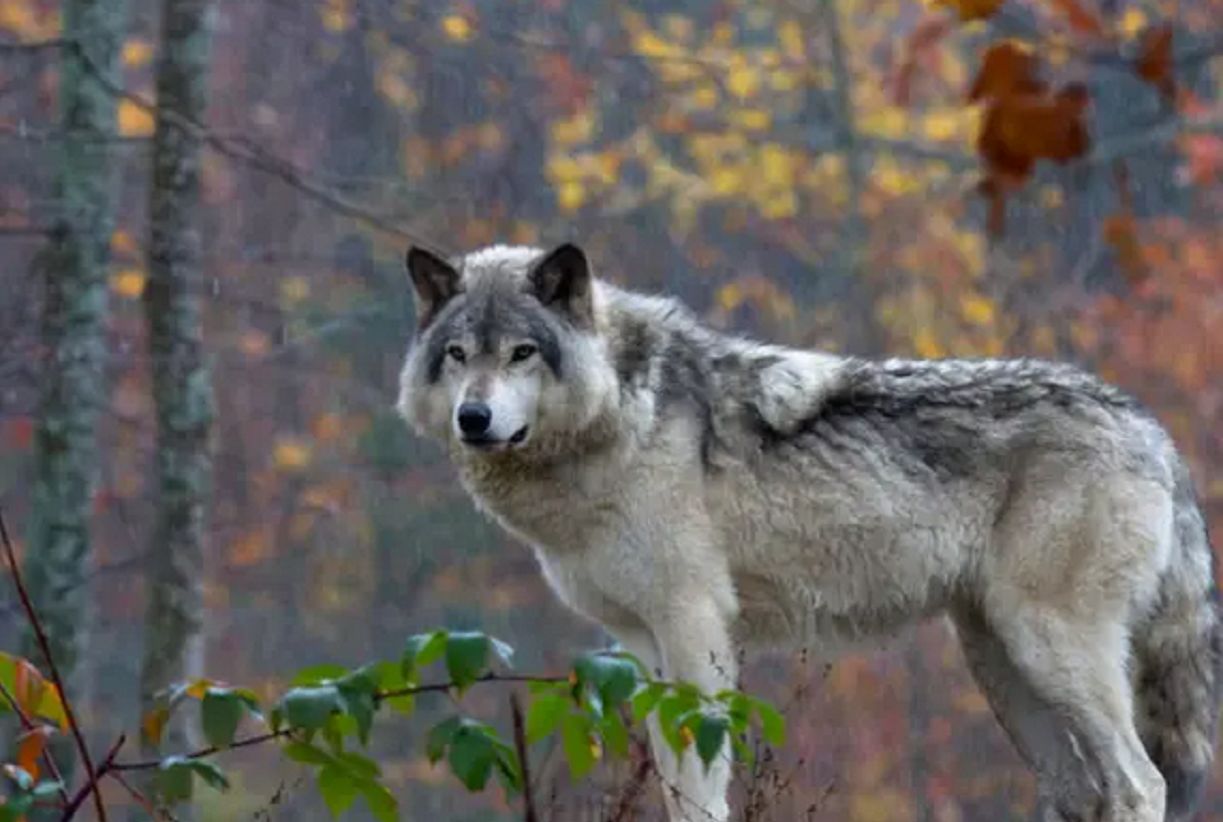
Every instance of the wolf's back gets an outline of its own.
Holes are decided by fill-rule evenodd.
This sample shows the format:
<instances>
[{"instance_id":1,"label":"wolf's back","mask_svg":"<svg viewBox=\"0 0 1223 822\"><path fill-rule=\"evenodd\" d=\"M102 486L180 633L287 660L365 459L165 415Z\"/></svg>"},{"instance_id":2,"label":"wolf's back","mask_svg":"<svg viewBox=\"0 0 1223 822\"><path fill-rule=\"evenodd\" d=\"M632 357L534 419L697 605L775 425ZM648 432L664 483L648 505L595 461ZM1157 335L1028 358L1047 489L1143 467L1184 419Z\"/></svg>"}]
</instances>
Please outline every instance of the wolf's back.
<instances>
[{"instance_id":1,"label":"wolf's back","mask_svg":"<svg viewBox=\"0 0 1223 822\"><path fill-rule=\"evenodd\" d=\"M1174 541L1172 559L1160 583L1159 596L1151 613L1138 629L1134 638L1137 668L1136 707L1138 725L1145 747L1167 782L1167 821L1181 822L1191 818L1211 771L1223 684L1223 628L1218 591L1214 578L1214 560L1206 528L1187 468L1178 459L1174 496Z\"/></svg>"}]
</instances>

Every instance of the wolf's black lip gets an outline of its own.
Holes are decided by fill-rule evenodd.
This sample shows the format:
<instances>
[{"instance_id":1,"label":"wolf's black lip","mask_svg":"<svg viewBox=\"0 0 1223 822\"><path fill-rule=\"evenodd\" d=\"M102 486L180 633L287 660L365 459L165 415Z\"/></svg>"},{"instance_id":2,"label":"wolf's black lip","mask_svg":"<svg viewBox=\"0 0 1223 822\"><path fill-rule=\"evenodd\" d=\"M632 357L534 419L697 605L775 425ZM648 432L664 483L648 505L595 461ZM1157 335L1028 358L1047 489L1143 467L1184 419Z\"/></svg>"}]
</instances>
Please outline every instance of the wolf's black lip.
<instances>
[{"instance_id":1,"label":"wolf's black lip","mask_svg":"<svg viewBox=\"0 0 1223 822\"><path fill-rule=\"evenodd\" d=\"M473 447L487 450L491 450L508 445L517 445L524 442L529 432L529 426L524 426L507 439L498 439L486 437L461 437L463 444Z\"/></svg>"},{"instance_id":2,"label":"wolf's black lip","mask_svg":"<svg viewBox=\"0 0 1223 822\"><path fill-rule=\"evenodd\" d=\"M525 440L529 430L529 426L523 426L510 437L508 441L511 444L519 444Z\"/></svg>"}]
</instances>

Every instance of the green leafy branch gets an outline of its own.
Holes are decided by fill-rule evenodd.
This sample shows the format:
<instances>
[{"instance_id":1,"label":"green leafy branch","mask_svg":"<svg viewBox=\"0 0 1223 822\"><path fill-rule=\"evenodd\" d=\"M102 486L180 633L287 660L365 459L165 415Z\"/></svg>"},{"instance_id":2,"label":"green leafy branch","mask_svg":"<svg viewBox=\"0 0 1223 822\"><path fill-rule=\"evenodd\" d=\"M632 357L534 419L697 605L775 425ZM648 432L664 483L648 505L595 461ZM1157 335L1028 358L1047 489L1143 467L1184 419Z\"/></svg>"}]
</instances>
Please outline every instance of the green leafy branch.
<instances>
[{"instance_id":1,"label":"green leafy branch","mask_svg":"<svg viewBox=\"0 0 1223 822\"><path fill-rule=\"evenodd\" d=\"M323 664L299 671L279 698L265 706L254 691L207 679L178 684L159 694L141 722L141 737L156 750L165 728L182 705L195 702L206 748L143 760L121 760L125 737L121 735L75 790L62 782L46 750L47 739L69 730L80 741L70 702L57 677L48 682L28 661L0 654L0 713L15 712L22 722L17 761L0 767L0 822L20 822L35 808L56 808L62 822L70 821L90 798L100 804L102 779L114 780L154 817L158 808L191 799L197 781L223 791L230 781L212 757L229 750L274 743L284 757L313 769L317 788L333 817L340 817L360 799L381 822L398 819L398 803L384 781L381 766L366 754L375 718L383 711L414 717L418 696L434 692L450 696L457 709L467 691L477 686L498 685L510 688L514 733L509 743L495 726L456 710L426 731L425 752L431 763L444 763L467 791L482 792L495 777L508 798L521 796L528 822L538 818L529 784L529 748L557 737L574 779L585 777L603 757L628 757L631 727L652 717L678 757L694 751L707 768L724 752L745 761L753 758L747 735L755 728L769 745L783 745L786 725L776 708L734 689L707 695L689 683L652 680L641 662L621 651L582 654L563 676L513 673L511 646L482 632L439 630L409 636L398 659L377 661L354 668ZM154 771L150 797L130 785L124 774L137 771ZM422 683L421 676L442 666L446 678ZM13 576L21 582L11 545L7 545ZM525 713L517 700L522 689L530 696ZM38 615L27 601L27 616L38 626ZM42 762L52 779L39 780ZM240 737L244 725L261 729Z\"/></svg>"}]
</instances>

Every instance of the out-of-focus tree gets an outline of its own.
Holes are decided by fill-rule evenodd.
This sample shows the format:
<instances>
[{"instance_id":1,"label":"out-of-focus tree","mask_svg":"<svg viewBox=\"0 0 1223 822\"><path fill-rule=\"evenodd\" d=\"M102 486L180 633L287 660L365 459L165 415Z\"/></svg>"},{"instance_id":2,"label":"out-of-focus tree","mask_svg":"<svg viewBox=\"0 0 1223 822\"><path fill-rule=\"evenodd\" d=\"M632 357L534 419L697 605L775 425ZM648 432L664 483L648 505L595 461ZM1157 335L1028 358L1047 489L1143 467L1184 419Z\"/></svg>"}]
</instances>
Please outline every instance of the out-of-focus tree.
<instances>
[{"instance_id":1,"label":"out-of-focus tree","mask_svg":"<svg viewBox=\"0 0 1223 822\"><path fill-rule=\"evenodd\" d=\"M149 210L148 276L143 293L157 427L156 446L156 511L146 575L147 605L140 693L143 714L151 710L157 694L174 683L203 675L203 652L201 591L205 575L206 517L211 480L210 439L213 417L213 394L201 337L202 272L199 129L205 118L210 32L210 0L164 0L161 6L161 30L156 71L156 124L153 136ZM186 736L176 725L163 741L177 751L186 748ZM146 738L149 749L159 747Z\"/></svg>"}]
</instances>

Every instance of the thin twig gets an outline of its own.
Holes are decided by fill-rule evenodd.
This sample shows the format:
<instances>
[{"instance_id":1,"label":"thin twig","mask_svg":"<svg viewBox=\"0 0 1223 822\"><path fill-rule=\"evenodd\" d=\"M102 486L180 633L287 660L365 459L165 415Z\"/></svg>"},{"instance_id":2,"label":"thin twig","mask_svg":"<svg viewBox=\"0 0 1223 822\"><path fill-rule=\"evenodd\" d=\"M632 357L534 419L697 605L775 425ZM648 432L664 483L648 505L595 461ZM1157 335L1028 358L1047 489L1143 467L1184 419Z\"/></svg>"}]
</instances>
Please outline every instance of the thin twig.
<instances>
[{"instance_id":1,"label":"thin twig","mask_svg":"<svg viewBox=\"0 0 1223 822\"><path fill-rule=\"evenodd\" d=\"M107 775L121 785L137 803L141 805L142 807L154 822L158 819L158 812L150 800L128 782L123 775L112 768Z\"/></svg>"},{"instance_id":2,"label":"thin twig","mask_svg":"<svg viewBox=\"0 0 1223 822\"><path fill-rule=\"evenodd\" d=\"M67 822L72 819L92 789L96 790L97 781L110 772L113 768L114 760L126 740L126 736L121 733L105 755L97 771L94 783L83 785L66 805L61 816L61 822Z\"/></svg>"},{"instance_id":3,"label":"thin twig","mask_svg":"<svg viewBox=\"0 0 1223 822\"><path fill-rule=\"evenodd\" d=\"M528 754L522 709L517 693L511 692L509 700L511 708L514 741L520 762L525 816L525 822L538 822L538 814L535 803L534 794L528 759Z\"/></svg>"},{"instance_id":4,"label":"thin twig","mask_svg":"<svg viewBox=\"0 0 1223 822\"><path fill-rule=\"evenodd\" d=\"M63 680L51 652L47 636L27 591L16 558L16 554L5 523L2 510L0 510L0 533L15 585L55 686L58 690L67 720L86 771L88 782L85 787L92 790L98 822L106 822L107 817L96 775L94 764L77 721Z\"/></svg>"},{"instance_id":5,"label":"thin twig","mask_svg":"<svg viewBox=\"0 0 1223 822\"><path fill-rule=\"evenodd\" d=\"M35 724L27 714L19 703L2 681L0 681L0 693L9 704L26 731L35 730ZM59 792L64 803L69 801L66 787L62 776L49 750L44 747L41 757L49 773L59 784Z\"/></svg>"}]
</instances>

